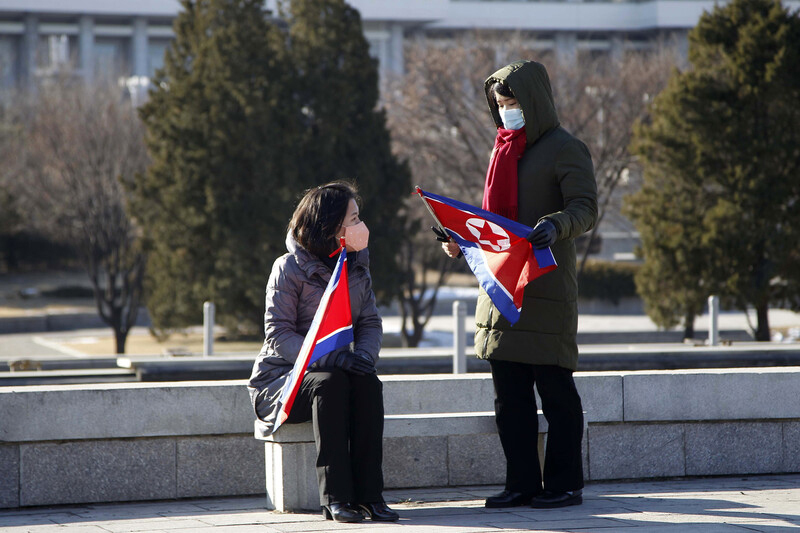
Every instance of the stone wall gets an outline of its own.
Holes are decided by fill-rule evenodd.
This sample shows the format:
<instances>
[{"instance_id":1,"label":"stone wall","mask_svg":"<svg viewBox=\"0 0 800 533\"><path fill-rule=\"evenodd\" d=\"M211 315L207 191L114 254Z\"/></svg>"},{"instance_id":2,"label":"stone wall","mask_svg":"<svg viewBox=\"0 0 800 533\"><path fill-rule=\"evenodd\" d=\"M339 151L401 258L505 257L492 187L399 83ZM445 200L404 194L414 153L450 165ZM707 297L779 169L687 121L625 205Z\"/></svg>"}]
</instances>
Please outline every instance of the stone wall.
<instances>
[{"instance_id":1,"label":"stone wall","mask_svg":"<svg viewBox=\"0 0 800 533\"><path fill-rule=\"evenodd\" d=\"M265 493L264 443L252 438L252 414L244 380L173 383L138 383L13 387L0 388L0 507L253 494ZM704 475L800 472L800 367L769 368L576 373L588 425L585 444L586 479L595 480ZM386 414L486 412L493 410L493 390L489 374L383 376ZM501 453L495 434L475 441L483 443L480 450L469 451L496 458ZM398 447L386 460L387 471L402 463ZM409 449L420 444L425 435L407 435ZM480 475L475 482L486 483Z\"/></svg>"},{"instance_id":2,"label":"stone wall","mask_svg":"<svg viewBox=\"0 0 800 533\"><path fill-rule=\"evenodd\" d=\"M243 382L193 382L189 383L149 384L142 383L13 387L0 389L0 507L10 507L70 503L179 498L260 493L264 491L264 468L263 445L253 439L249 399Z\"/></svg>"}]
</instances>

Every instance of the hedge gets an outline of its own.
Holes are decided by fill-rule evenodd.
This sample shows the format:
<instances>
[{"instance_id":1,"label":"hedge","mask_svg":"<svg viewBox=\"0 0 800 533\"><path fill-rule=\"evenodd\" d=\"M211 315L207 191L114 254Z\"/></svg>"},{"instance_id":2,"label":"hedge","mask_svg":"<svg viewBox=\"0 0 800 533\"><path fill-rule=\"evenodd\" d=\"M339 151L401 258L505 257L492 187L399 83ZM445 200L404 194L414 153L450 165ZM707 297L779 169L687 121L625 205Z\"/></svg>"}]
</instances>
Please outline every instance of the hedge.
<instances>
[{"instance_id":1,"label":"hedge","mask_svg":"<svg viewBox=\"0 0 800 533\"><path fill-rule=\"evenodd\" d=\"M582 299L597 299L609 301L616 305L622 298L631 297L637 297L634 276L640 265L634 263L602 261L587 261L583 270L578 277L579 294Z\"/></svg>"}]
</instances>

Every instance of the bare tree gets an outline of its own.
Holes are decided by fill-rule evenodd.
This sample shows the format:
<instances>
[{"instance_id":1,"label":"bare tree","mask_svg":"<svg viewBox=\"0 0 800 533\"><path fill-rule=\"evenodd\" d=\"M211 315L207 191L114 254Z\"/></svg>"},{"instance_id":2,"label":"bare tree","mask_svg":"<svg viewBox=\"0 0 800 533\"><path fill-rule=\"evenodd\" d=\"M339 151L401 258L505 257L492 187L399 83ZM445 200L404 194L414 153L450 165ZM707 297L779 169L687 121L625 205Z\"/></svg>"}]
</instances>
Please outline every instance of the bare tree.
<instances>
[{"instance_id":1,"label":"bare tree","mask_svg":"<svg viewBox=\"0 0 800 533\"><path fill-rule=\"evenodd\" d=\"M569 64L554 63L550 70L556 104L562 125L587 144L592 155L598 187L598 221L585 240L578 272L582 271L606 215L620 213L622 196L639 188L640 183L636 179L635 158L629 150L634 124L646 118L650 100L664 88L671 72L680 62L676 48L657 45L653 50L629 52L616 61L606 57L595 59L589 58Z\"/></svg>"},{"instance_id":2,"label":"bare tree","mask_svg":"<svg viewBox=\"0 0 800 533\"><path fill-rule=\"evenodd\" d=\"M383 94L396 153L409 162L415 181L423 188L480 206L486 170L496 131L489 116L483 83L486 77L502 66L520 58L539 60L548 67L561 123L590 147L598 180L600 221L609 209L619 209L620 185L628 182L632 160L628 150L633 123L645 115L649 98L660 91L677 59L671 49L658 48L655 52L628 54L620 60L599 59L560 65L551 53L534 49L531 41L518 34L498 40L490 34L475 33L459 40L418 39L406 48L406 75L388 82ZM445 259L431 233L426 230L431 221L421 202L415 199L409 204L410 223L407 242L403 246L405 273L400 301L404 345L416 346L433 311L440 286L445 283L453 262ZM582 269L589 251L588 243L581 264ZM589 243L596 238L597 226L590 235Z\"/></svg>"},{"instance_id":3,"label":"bare tree","mask_svg":"<svg viewBox=\"0 0 800 533\"><path fill-rule=\"evenodd\" d=\"M406 74L401 78L390 81L383 90L388 122L396 153L409 162L416 184L424 189L472 203L479 203L482 195L484 174L496 132L487 118L482 76L491 71L495 61L495 51L472 43L454 46L422 39L411 44L406 51ZM428 229L433 223L419 198L408 201L409 222L406 233L409 237L400 247L404 273L399 296L402 340L404 346L417 346L435 307L440 287L444 284L450 272L457 264L442 253L439 244Z\"/></svg>"},{"instance_id":4,"label":"bare tree","mask_svg":"<svg viewBox=\"0 0 800 533\"><path fill-rule=\"evenodd\" d=\"M433 314L437 300L439 290L456 263L442 253L439 246L431 243L432 235L423 224L430 221L421 219L422 213L416 213L414 219L409 220L407 230L411 237L401 242L398 252L401 259L402 278L400 283L399 296L401 319L401 339L404 346L416 347L422 339L425 327Z\"/></svg>"},{"instance_id":5,"label":"bare tree","mask_svg":"<svg viewBox=\"0 0 800 533\"><path fill-rule=\"evenodd\" d=\"M147 161L142 126L134 108L119 88L109 85L88 86L61 81L38 88L36 95L20 102L22 111L20 118L24 149L17 156L15 183L22 208L31 224L71 244L79 253L91 281L100 318L114 330L117 353L124 353L127 335L135 323L141 302L145 256L138 243L136 228L126 213L122 180L144 171Z\"/></svg>"},{"instance_id":6,"label":"bare tree","mask_svg":"<svg viewBox=\"0 0 800 533\"><path fill-rule=\"evenodd\" d=\"M14 270L18 264L13 244L14 236L21 228L22 222L17 209L16 200L9 179L11 173L9 166L22 145L14 120L15 116L5 94L0 94L0 159L3 163L3 169L0 173L0 269L5 268L9 270ZM2 70L3 64L0 62L0 73Z\"/></svg>"}]
</instances>

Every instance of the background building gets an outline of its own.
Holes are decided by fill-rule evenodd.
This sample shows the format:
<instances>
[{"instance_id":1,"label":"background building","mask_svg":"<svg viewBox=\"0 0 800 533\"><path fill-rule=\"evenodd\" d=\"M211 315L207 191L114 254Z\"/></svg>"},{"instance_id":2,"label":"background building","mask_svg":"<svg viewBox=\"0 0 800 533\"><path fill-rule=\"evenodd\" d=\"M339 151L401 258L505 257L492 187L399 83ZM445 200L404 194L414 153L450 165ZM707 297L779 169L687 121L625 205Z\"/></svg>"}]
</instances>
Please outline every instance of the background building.
<instances>
[{"instance_id":1,"label":"background building","mask_svg":"<svg viewBox=\"0 0 800 533\"><path fill-rule=\"evenodd\" d=\"M515 41L528 49L569 61L586 58L620 57L628 51L654 47L659 41L674 44L686 55L688 33L704 11L712 9L716 2L708 0L398 0L347 0L360 11L372 55L378 59L382 76L403 74L405 44L419 37L444 44L480 32L502 44L505 35L513 33ZM177 0L0 0L0 89L25 88L54 76L91 80L105 78L126 84L135 103L145 97L149 79L163 64L164 52L173 37L172 23L181 7ZM600 248L592 255L606 259L631 259L638 236L632 224L615 209L609 209L602 225ZM265 0L265 8L275 12L278 0ZM800 0L783 0L794 10L800 9Z\"/></svg>"},{"instance_id":2,"label":"background building","mask_svg":"<svg viewBox=\"0 0 800 533\"><path fill-rule=\"evenodd\" d=\"M78 0L67 2L55 0L1 0L0 5L0 65L2 69L2 85L6 87L16 85L24 86L35 79L59 74L74 75L89 79L103 76L120 77L149 76L162 65L164 52L173 35L171 24L179 8L178 2L171 0L140 0L135 3L111 0Z\"/></svg>"},{"instance_id":3,"label":"background building","mask_svg":"<svg viewBox=\"0 0 800 533\"><path fill-rule=\"evenodd\" d=\"M366 37L383 73L403 73L403 42L419 35L445 39L478 29L497 32L516 31L529 41L530 48L551 52L565 58L579 57L583 54L615 56L631 49L646 48L659 39L673 39L685 49L687 32L695 24L703 11L712 8L715 2L706 0L585 1L557 0L548 2L517 0L349 0L361 12ZM64 73L90 79L101 76L134 78L128 82L135 86L162 65L164 50L173 36L171 23L181 6L177 0L5 0L0 0L0 86L25 85L34 79ZM266 7L274 10L277 0L266 0ZM800 0L785 2L795 8L800 7Z\"/></svg>"}]
</instances>

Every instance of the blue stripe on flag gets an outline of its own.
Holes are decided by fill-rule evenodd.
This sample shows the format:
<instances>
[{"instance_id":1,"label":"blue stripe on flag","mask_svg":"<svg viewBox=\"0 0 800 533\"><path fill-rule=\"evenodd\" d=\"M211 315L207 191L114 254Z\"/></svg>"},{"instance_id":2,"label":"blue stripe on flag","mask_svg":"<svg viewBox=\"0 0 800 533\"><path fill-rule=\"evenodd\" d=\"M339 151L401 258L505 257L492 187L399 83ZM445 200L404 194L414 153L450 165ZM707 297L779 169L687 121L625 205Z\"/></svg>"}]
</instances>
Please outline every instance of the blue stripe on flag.
<instances>
[{"instance_id":1,"label":"blue stripe on flag","mask_svg":"<svg viewBox=\"0 0 800 533\"><path fill-rule=\"evenodd\" d=\"M513 325L519 320L520 315L520 311L514 304L513 298L497 280L487 267L484 257L483 250L477 246L462 246L462 251L473 272L478 280L480 285L487 293L494 304L503 316Z\"/></svg>"},{"instance_id":2,"label":"blue stripe on flag","mask_svg":"<svg viewBox=\"0 0 800 533\"><path fill-rule=\"evenodd\" d=\"M339 329L328 336L320 340L314 349L314 352L310 361L309 360L309 365L314 363L315 361L339 348L349 345L354 339L352 326Z\"/></svg>"},{"instance_id":3,"label":"blue stripe on flag","mask_svg":"<svg viewBox=\"0 0 800 533\"><path fill-rule=\"evenodd\" d=\"M552 266L557 264L550 248L546 248L538 249L532 246L533 250L534 256L540 269Z\"/></svg>"},{"instance_id":4,"label":"blue stripe on flag","mask_svg":"<svg viewBox=\"0 0 800 533\"><path fill-rule=\"evenodd\" d=\"M338 285L346 258L346 254L343 250L340 254L337 264L327 286L305 338L297 359L281 392L277 403L281 406L278 411L278 417L272 431L277 431L281 424L280 416L284 409L285 404L293 389L298 387L309 365L314 361L341 346L337 346L327 351L319 348L343 341L347 338L340 335L326 337L323 341L313 346L308 346L316 336L329 303L331 296ZM351 325L350 332L351 341L353 334ZM341 345L347 345L350 341Z\"/></svg>"},{"instance_id":5,"label":"blue stripe on flag","mask_svg":"<svg viewBox=\"0 0 800 533\"><path fill-rule=\"evenodd\" d=\"M532 228L516 221L511 220L496 214L453 199L437 195L433 193L422 191L424 196L453 207L482 217L514 233L518 236L524 238L529 234Z\"/></svg>"}]
</instances>

